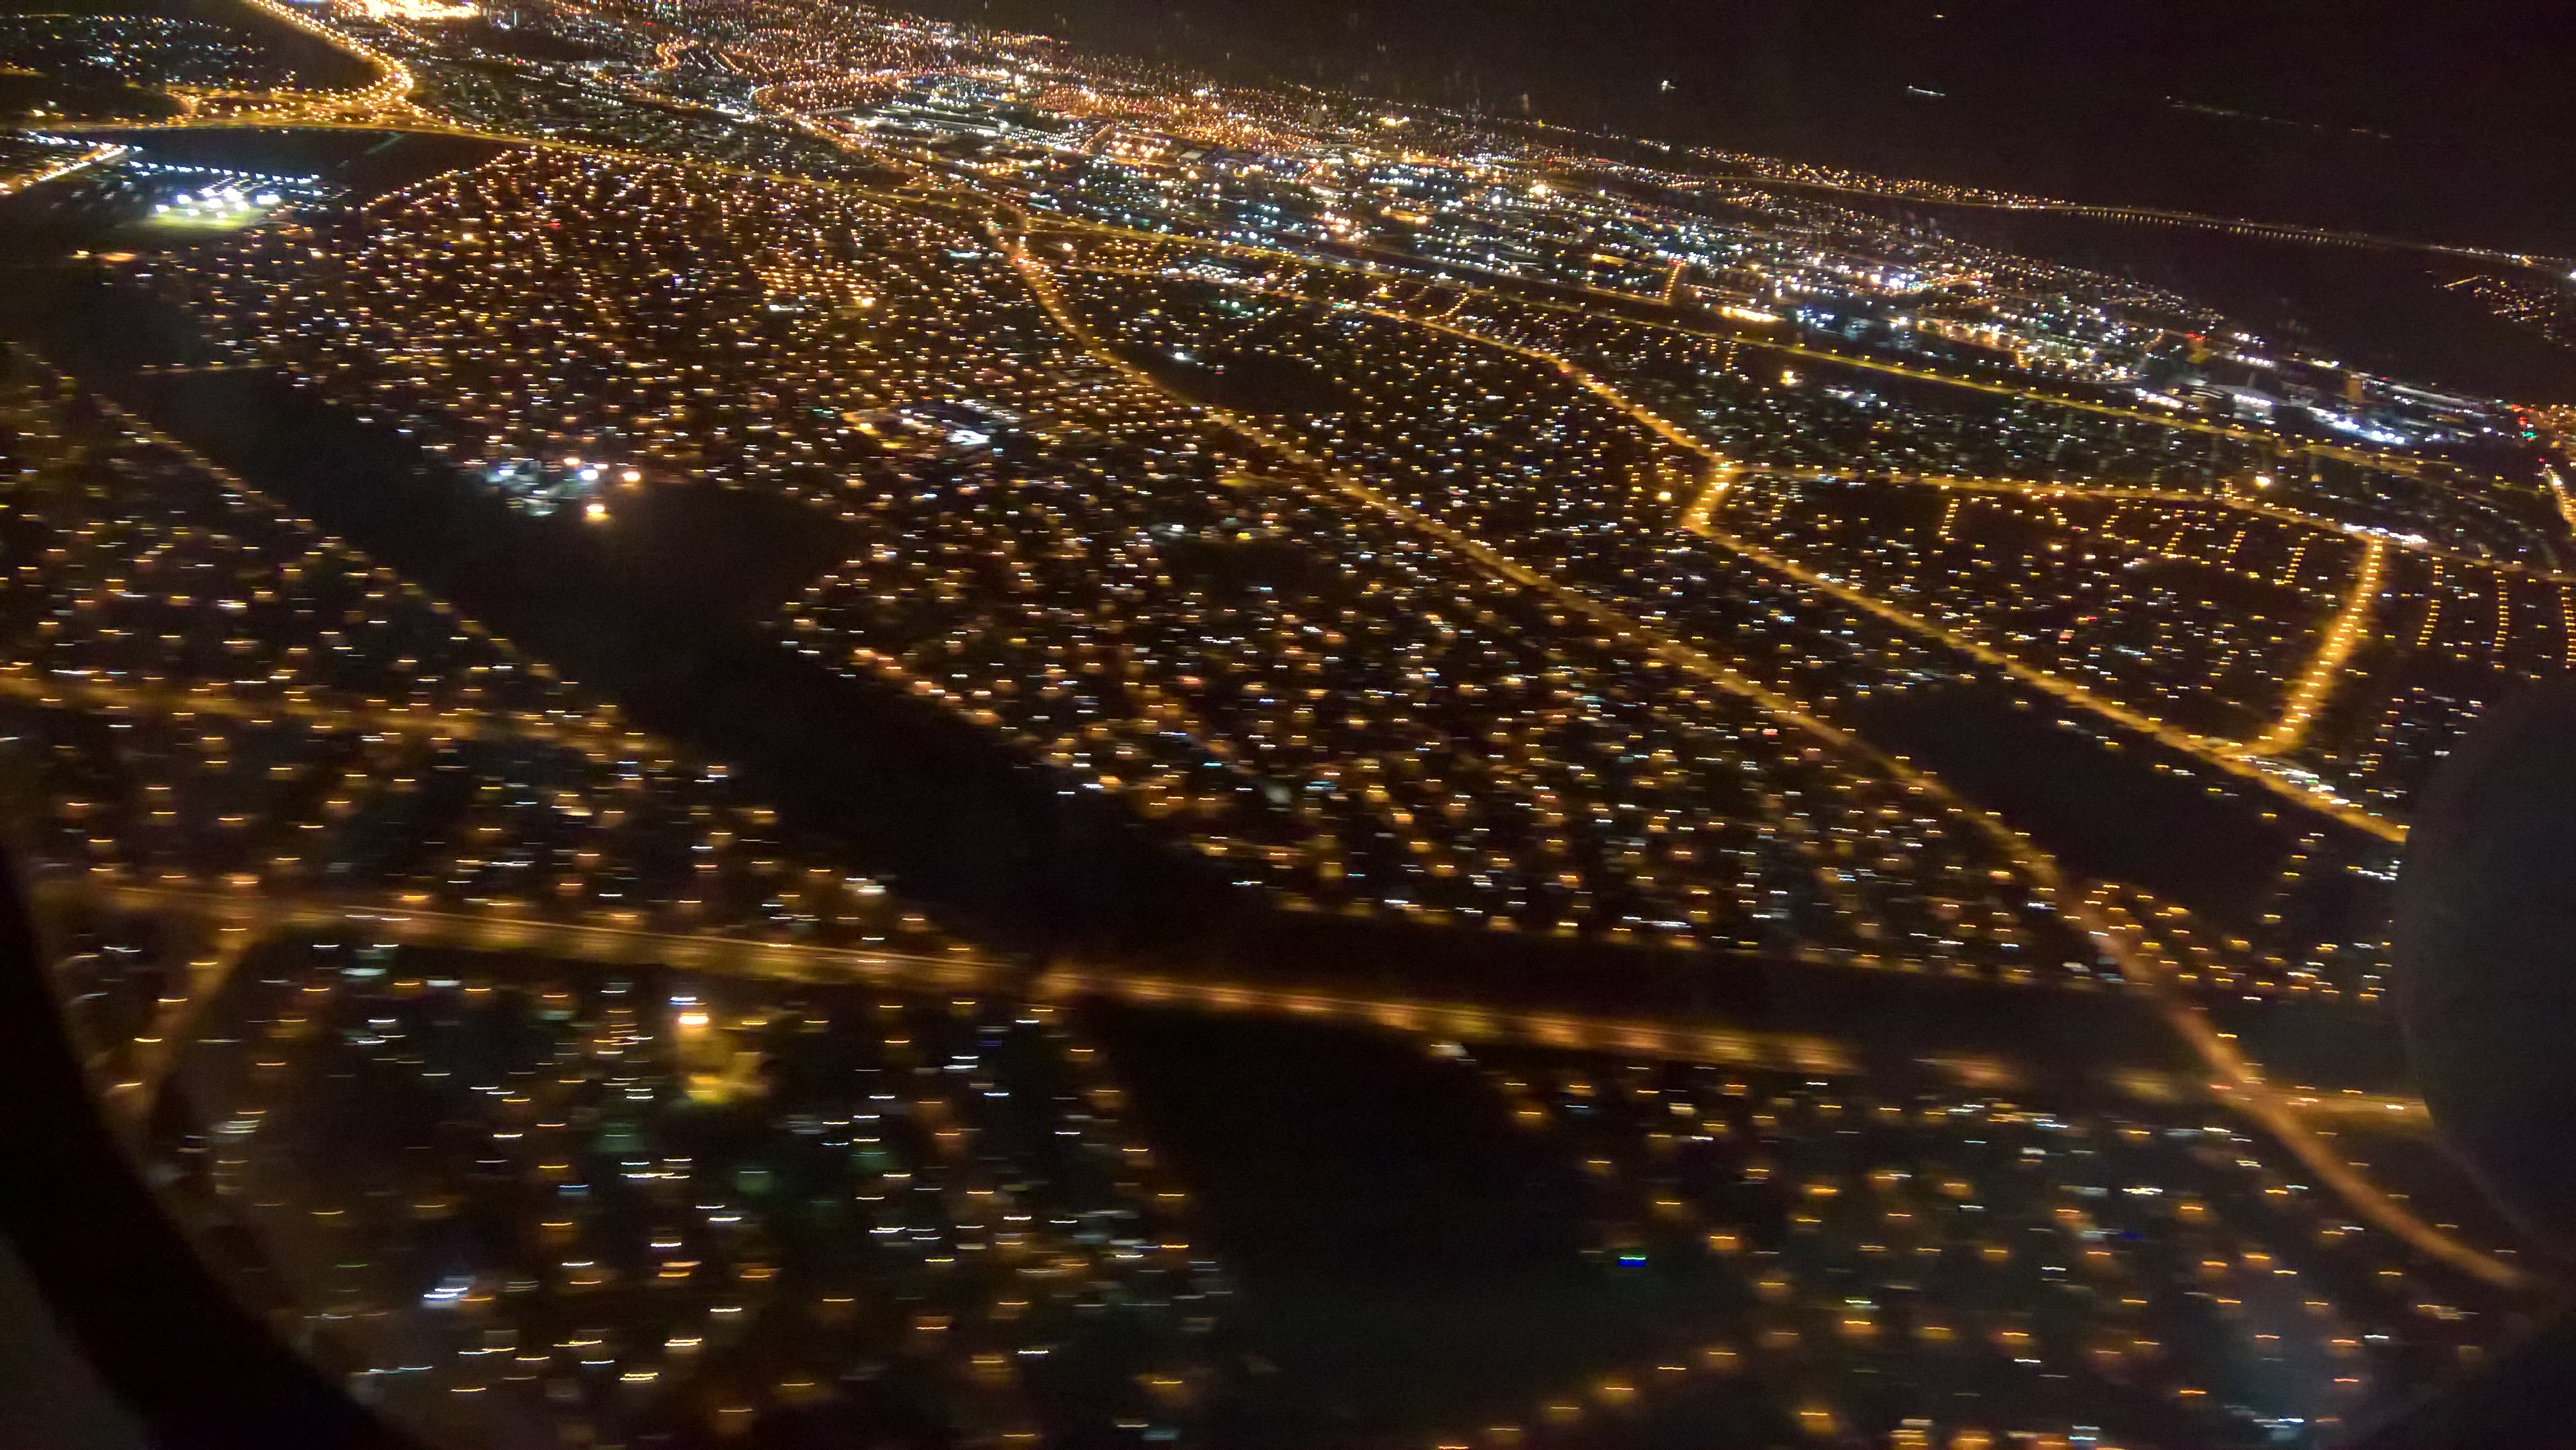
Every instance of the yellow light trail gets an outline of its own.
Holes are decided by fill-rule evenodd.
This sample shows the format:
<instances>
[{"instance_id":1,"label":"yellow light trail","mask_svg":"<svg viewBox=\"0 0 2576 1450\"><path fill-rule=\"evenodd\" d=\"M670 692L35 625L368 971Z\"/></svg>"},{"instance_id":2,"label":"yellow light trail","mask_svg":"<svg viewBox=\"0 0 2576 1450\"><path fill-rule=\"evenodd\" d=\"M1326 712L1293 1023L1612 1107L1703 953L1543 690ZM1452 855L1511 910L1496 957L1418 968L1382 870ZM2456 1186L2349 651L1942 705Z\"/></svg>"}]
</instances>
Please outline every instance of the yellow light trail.
<instances>
[{"instance_id":1,"label":"yellow light trail","mask_svg":"<svg viewBox=\"0 0 2576 1450\"><path fill-rule=\"evenodd\" d=\"M277 0L245 0L251 7L368 65L377 75L370 84L351 91L278 90L261 92L231 92L190 88L176 92L191 107L204 101L222 101L260 108L257 124L272 125L294 123L299 110L335 114L359 107L391 118L419 115L409 98L418 85L412 71L400 61L360 41L302 7Z\"/></svg>"},{"instance_id":2,"label":"yellow light trail","mask_svg":"<svg viewBox=\"0 0 2576 1450\"><path fill-rule=\"evenodd\" d=\"M1715 519L1727 496L1746 471L1733 464L1711 465L1703 485L1678 517L1678 526L1685 532L1704 535L1713 529Z\"/></svg>"},{"instance_id":3,"label":"yellow light trail","mask_svg":"<svg viewBox=\"0 0 2576 1450\"><path fill-rule=\"evenodd\" d=\"M0 179L0 195L10 195L80 171L91 166L118 159L128 154L128 148L119 145L101 144L87 148L77 156L25 176Z\"/></svg>"},{"instance_id":4,"label":"yellow light trail","mask_svg":"<svg viewBox=\"0 0 2576 1450\"><path fill-rule=\"evenodd\" d=\"M2560 513L2572 536L2576 536L2576 496L2572 496L2554 467L2544 464L2542 472Z\"/></svg>"},{"instance_id":5,"label":"yellow light trail","mask_svg":"<svg viewBox=\"0 0 2576 1450\"><path fill-rule=\"evenodd\" d=\"M2385 531L2260 501L2237 493L2062 481L1893 472L1869 469L1785 468L1745 466L1742 476L1801 481L1848 482L1910 486L2027 497L2044 500L2056 498L2169 503L2209 507L2380 544L2452 563L2549 582L2576 583L2576 575L2449 549L2418 538L2392 536Z\"/></svg>"},{"instance_id":6,"label":"yellow light trail","mask_svg":"<svg viewBox=\"0 0 2576 1450\"><path fill-rule=\"evenodd\" d=\"M553 918L435 908L393 896L345 900L277 894L253 889L153 885L94 876L56 876L39 882L33 894L42 902L78 901L103 909L173 915L244 928L262 939L284 932L360 925L387 942L499 952L521 951L610 965L651 963L737 975L804 981L850 981L929 989L992 990L1016 984L1023 974L1012 964L959 952L943 956L649 929L611 917Z\"/></svg>"},{"instance_id":7,"label":"yellow light trail","mask_svg":"<svg viewBox=\"0 0 2576 1450\"><path fill-rule=\"evenodd\" d=\"M1933 640L2064 703L2083 709L2229 774L2380 839L2396 842L2405 839L2406 826L2369 813L2333 795L2254 766L2235 742L2184 731L1945 627L1892 605L1712 526L1697 531L1704 537L1753 562L1894 625Z\"/></svg>"},{"instance_id":8,"label":"yellow light trail","mask_svg":"<svg viewBox=\"0 0 2576 1450\"><path fill-rule=\"evenodd\" d=\"M2284 1108L2300 1113L2303 1117L2328 1119L2343 1118L2356 1120L2361 1126L2420 1131L2432 1127L2429 1109L2423 1099L2398 1095L2365 1093L2351 1090L2328 1091L2299 1088L2275 1088L2275 1097Z\"/></svg>"},{"instance_id":9,"label":"yellow light trail","mask_svg":"<svg viewBox=\"0 0 2576 1450\"><path fill-rule=\"evenodd\" d=\"M1149 1007L1363 1026L1429 1037L1773 1070L1864 1076L1861 1052L1854 1044L1808 1034L1767 1032L1696 1022L1498 1006L1473 1000L1340 992L1070 963L1039 972L958 949L945 955L852 949L646 929L616 920L548 918L427 908L393 899L340 900L54 876L39 882L33 895L49 909L69 904L194 920L218 933L218 948L191 975L188 1000L164 998L165 1013L138 1042L174 1056L233 966L263 942L294 932L361 930L374 940L406 946L527 955L597 966L661 965L702 973L813 984L860 983L889 990L1024 995L1041 1001L1104 1000ZM2303 1092L2282 1100L2287 1109L2415 1128L2426 1121L2422 1101L2398 1096ZM2032 1082L2040 1075L2025 1065L1986 1056L1928 1056L1915 1060L1968 1086L2003 1089ZM2123 1091L2164 1098L2193 1086L2144 1073L2109 1070L2102 1080ZM128 1096L153 1085L138 1076Z\"/></svg>"},{"instance_id":10,"label":"yellow light trail","mask_svg":"<svg viewBox=\"0 0 2576 1450\"><path fill-rule=\"evenodd\" d=\"M259 893L143 885L128 881L57 877L38 882L32 894L41 906L77 901L96 908L192 918L212 930L213 951L192 961L184 993L163 999L153 1023L137 1039L132 1076L110 1085L112 1104L139 1121L226 980L253 947L286 931L362 927L373 939L402 945L529 953L605 965L657 964L754 978L865 983L912 990L989 991L1014 989L1022 973L989 959L836 949L722 936L650 931L621 922L571 921L433 909L392 899L342 902Z\"/></svg>"},{"instance_id":11,"label":"yellow light trail","mask_svg":"<svg viewBox=\"0 0 2576 1450\"><path fill-rule=\"evenodd\" d=\"M2349 595L2310 662L2288 694L2285 712L2265 734L2245 747L2246 756L2275 756L2291 751L2303 742L2312 722L2340 678L2352 653L2368 637L2370 621L2381 586L2387 548L2384 541L2373 537L2366 545Z\"/></svg>"},{"instance_id":12,"label":"yellow light trail","mask_svg":"<svg viewBox=\"0 0 2576 1450\"><path fill-rule=\"evenodd\" d=\"M2302 1099L2331 1102L2321 1094L2271 1088L2259 1068L2213 1025L2204 1010L2169 989L2167 964L2138 948L2136 930L2105 924L2096 927L2096 938L2123 968L2125 975L2156 995L2167 1023L2206 1063L2214 1075L2208 1086L2233 1108L2258 1123L2351 1206L2357 1215L2424 1253L2485 1282L2505 1288L2527 1287L2531 1277L2522 1270L2476 1249L2422 1219L2372 1183L2324 1141L2304 1119ZM2125 914L2112 907L2109 917L2118 922Z\"/></svg>"},{"instance_id":13,"label":"yellow light trail","mask_svg":"<svg viewBox=\"0 0 2576 1450\"><path fill-rule=\"evenodd\" d=\"M619 922L555 919L425 908L393 900L341 901L73 878L40 882L35 894L41 904L85 903L95 908L182 917L207 924L222 936L218 953L191 979L190 1001L172 1000L144 1043L167 1050L152 1055L165 1067L233 966L256 945L286 932L358 928L377 940L403 945L534 955L611 966L656 964L709 973L820 984L859 983L895 990L1024 994L1044 1000L1100 998L1142 1005L1353 1024L1474 1041L1507 1041L1566 1050L1620 1052L1661 1059L1849 1075L1861 1071L1853 1048L1827 1039L1668 1021L1506 1008L1465 1000L1433 1000L1397 995L1358 995L1065 965L1034 976L1018 965L956 950L946 956L853 949L650 930ZM123 1094L148 1098L158 1085L144 1076L129 1080ZM2016 1077L2011 1068L1978 1060L1971 1070Z\"/></svg>"},{"instance_id":14,"label":"yellow light trail","mask_svg":"<svg viewBox=\"0 0 2576 1450\"><path fill-rule=\"evenodd\" d=\"M1133 973L1063 968L1044 973L1032 985L1039 998L1093 997L1139 1005L1273 1016L1307 1021L1365 1025L1468 1042L1512 1043L1571 1051L1624 1053L1645 1058L1852 1076L1862 1071L1849 1045L1820 1038L1558 1012L1508 1010L1466 1002L1374 995L1345 995Z\"/></svg>"},{"instance_id":15,"label":"yellow light trail","mask_svg":"<svg viewBox=\"0 0 2576 1450\"><path fill-rule=\"evenodd\" d=\"M183 719L206 717L264 725L282 718L303 721L327 730L362 730L435 739L478 740L522 739L594 753L617 748L643 748L643 738L627 733L614 720L597 715L569 724L535 716L481 715L426 710L396 710L287 695L274 698L240 698L203 684L191 687L107 683L13 665L0 667L0 696L40 705Z\"/></svg>"}]
</instances>

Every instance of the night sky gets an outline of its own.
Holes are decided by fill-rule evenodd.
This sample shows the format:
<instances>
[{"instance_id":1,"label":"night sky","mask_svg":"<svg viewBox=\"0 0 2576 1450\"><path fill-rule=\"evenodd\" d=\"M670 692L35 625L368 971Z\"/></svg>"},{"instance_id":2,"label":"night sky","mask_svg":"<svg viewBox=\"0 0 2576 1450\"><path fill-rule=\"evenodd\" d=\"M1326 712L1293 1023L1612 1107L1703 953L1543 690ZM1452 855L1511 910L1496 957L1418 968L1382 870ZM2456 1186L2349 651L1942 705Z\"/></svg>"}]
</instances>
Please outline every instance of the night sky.
<instances>
[{"instance_id":1,"label":"night sky","mask_svg":"<svg viewBox=\"0 0 2576 1450\"><path fill-rule=\"evenodd\" d=\"M1340 0L1284 5L1264 0L915 0L904 9L1032 29L1115 51L1166 58L1238 78L1325 82L1406 99L1519 111L1554 121L2081 199L2167 205L2457 242L2576 252L2576 84L2569 84L2566 41L2576 29L2563 8L2527 0L2470 0L2437 6L2280 0L2175 0L2119 5L2003 0Z\"/></svg>"}]
</instances>

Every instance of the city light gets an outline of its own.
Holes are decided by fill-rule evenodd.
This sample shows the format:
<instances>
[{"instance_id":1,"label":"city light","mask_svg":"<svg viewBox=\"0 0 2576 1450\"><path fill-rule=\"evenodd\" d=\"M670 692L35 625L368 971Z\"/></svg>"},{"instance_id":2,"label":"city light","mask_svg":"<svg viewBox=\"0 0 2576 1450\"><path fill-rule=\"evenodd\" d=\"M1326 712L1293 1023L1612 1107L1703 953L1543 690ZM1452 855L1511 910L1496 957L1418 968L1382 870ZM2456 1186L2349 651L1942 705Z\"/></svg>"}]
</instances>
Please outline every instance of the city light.
<instances>
[{"instance_id":1,"label":"city light","mask_svg":"<svg viewBox=\"0 0 2576 1450\"><path fill-rule=\"evenodd\" d=\"M2387 1015L2397 858L2431 773L2495 700L2576 666L2576 418L2363 369L2162 285L1983 243L1915 213L1986 207L2221 238L2230 220L1894 178L1303 87L1240 86L1033 37L808 0L479 7L436 0L253 0L357 77L325 90L252 48L143 23L83 35L170 68L171 114L104 143L21 137L0 186L80 222L82 285L183 316L190 337L95 379L11 353L0 733L63 1013L104 1109L180 1211L236 1234L262 1304L390 1423L434 1446L771 1439L866 1414L966 1444L1209 1442L1249 1405L1314 1393L1283 1313L1356 1335L1376 1315L1463 1361L1490 1353L1436 1286L1562 1281L1575 1341L1476 1393L1390 1359L1411 1400L1312 1414L1352 1442L1537 1450L1701 1435L1932 1447L2317 1444L2504 1345L2548 1269L2437 1153ZM365 480L338 494L208 424L275 394ZM1319 1263L1366 1295L1251 1302ZM2246 223L2264 247L2345 246L2333 232ZM2458 293L2503 317L2538 305L2492 279ZM1459 1150L1392 1189L1422 1142Z\"/></svg>"}]
</instances>

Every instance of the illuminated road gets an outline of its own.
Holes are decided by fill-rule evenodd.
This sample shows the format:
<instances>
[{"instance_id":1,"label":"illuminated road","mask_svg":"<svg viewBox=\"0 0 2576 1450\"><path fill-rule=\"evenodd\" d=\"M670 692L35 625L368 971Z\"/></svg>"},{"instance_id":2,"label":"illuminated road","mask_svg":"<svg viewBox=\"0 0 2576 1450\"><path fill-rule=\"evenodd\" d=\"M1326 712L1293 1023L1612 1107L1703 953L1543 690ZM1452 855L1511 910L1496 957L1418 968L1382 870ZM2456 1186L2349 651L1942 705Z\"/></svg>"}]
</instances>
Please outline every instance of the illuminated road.
<instances>
[{"instance_id":1,"label":"illuminated road","mask_svg":"<svg viewBox=\"0 0 2576 1450\"><path fill-rule=\"evenodd\" d=\"M1715 518L1733 489L1749 471L1740 466L1728 463L1712 465L1706 478L1678 517L1678 525L1684 532L1705 535L1712 530Z\"/></svg>"},{"instance_id":2,"label":"illuminated road","mask_svg":"<svg viewBox=\"0 0 2576 1450\"><path fill-rule=\"evenodd\" d=\"M419 118L422 114L409 99L417 88L415 76L402 62L369 46L328 23L307 8L279 0L243 0L254 9L367 65L376 74L372 83L351 91L280 90L260 92L228 92L175 86L172 91L192 119L200 108L210 105L225 107L224 116L254 111L264 117L264 124L298 124L294 118L309 115L343 119L353 113L389 118Z\"/></svg>"},{"instance_id":3,"label":"illuminated road","mask_svg":"<svg viewBox=\"0 0 2576 1450\"><path fill-rule=\"evenodd\" d=\"M2571 536L2576 536L2576 496L2572 496L2555 468L2543 464L2542 472L2563 521L2569 529Z\"/></svg>"},{"instance_id":4,"label":"illuminated road","mask_svg":"<svg viewBox=\"0 0 2576 1450\"><path fill-rule=\"evenodd\" d=\"M55 876L39 883L34 896L51 911L73 905L191 922L206 935L184 995L163 998L163 1015L137 1043L155 1048L156 1072L165 1072L234 967L260 944L300 933L359 931L372 942L530 957L608 967L663 966L716 976L822 985L863 985L913 993L963 992L1020 996L1063 1002L1094 999L1151 1007L1335 1023L1479 1043L1505 1043L1714 1065L1851 1075L1863 1072L1859 1048L1829 1039L1668 1020L1502 1007L1473 1000L1336 992L1068 963L1038 971L955 948L945 955L880 951L646 929L597 913L574 919L431 908L399 899L338 900ZM2306 1116L2367 1119L2372 1125L2421 1129L2428 1120L2421 1100L2387 1094L2282 1093L2283 1109ZM1917 1059L1964 1083L2002 1090L2025 1085L2038 1074L2012 1061L1980 1056ZM2103 1082L2155 1098L2191 1092L2196 1085L2153 1074L2108 1069ZM159 1078L147 1072L116 1086L122 1095L149 1097Z\"/></svg>"},{"instance_id":5,"label":"illuminated road","mask_svg":"<svg viewBox=\"0 0 2576 1450\"><path fill-rule=\"evenodd\" d=\"M2115 957L2129 978L2158 996L2165 1020L2208 1066L2213 1076L2209 1085L2230 1107L2256 1121L2370 1224L2395 1235L2422 1252L2492 1284L2510 1288L2527 1285L2530 1277L2521 1269L2471 1247L2417 1216L2364 1177L2305 1121L2304 1106L2331 1099L2319 1094L2274 1089L2254 1063L2211 1023L2205 1011L2169 988L2173 965L2147 948L2132 916L2102 888L2087 903L2097 914L2096 940Z\"/></svg>"},{"instance_id":6,"label":"illuminated road","mask_svg":"<svg viewBox=\"0 0 2576 1450\"><path fill-rule=\"evenodd\" d=\"M293 933L358 931L371 941L619 967L652 965L753 980L868 986L917 993L976 993L1061 1002L1095 1001L1366 1027L1470 1043L1497 1043L1736 1067L1850 1076L1864 1070L1853 1046L1811 1036L1757 1032L1711 1024L1617 1018L1384 994L1349 994L1064 964L1038 973L956 948L944 955L863 950L648 930L611 918L556 919L435 909L400 901L333 901L57 876L34 893L48 916L72 905L194 923L201 939L180 992L163 996L158 1017L135 1042L124 1079L107 1085L109 1102L126 1124L140 1124L235 969L261 944ZM2307 1122L2311 1117L2419 1130L2428 1122L2421 1101L2396 1097L2273 1089L2195 1007L2161 988L2166 965L2136 946L2133 932L2108 923L2095 934L2216 1076L2206 1086L2216 1100L2254 1119L2367 1221L2482 1280L2511 1287L2525 1282L2521 1271L2470 1248L2413 1215L2340 1158ZM1919 1058L1973 1089L2008 1092L2029 1079L2026 1069L1991 1058ZM2161 1098L2195 1085L2112 1069L2104 1081ZM2118 906L2110 906L2105 923L2126 922Z\"/></svg>"},{"instance_id":7,"label":"illuminated road","mask_svg":"<svg viewBox=\"0 0 2576 1450\"><path fill-rule=\"evenodd\" d=\"M2310 662L2287 694L2285 712L2265 734L2245 747L2247 756L2284 754L2300 746L2314 718L2338 682L2352 653L2368 636L2370 621L2381 589L2387 546L2375 537L2366 544L2349 595Z\"/></svg>"},{"instance_id":8,"label":"illuminated road","mask_svg":"<svg viewBox=\"0 0 2576 1450\"><path fill-rule=\"evenodd\" d=\"M2243 746L2229 740L2186 732L1967 637L1711 526L1700 531L1703 536L1752 561L1883 620L1933 640L2064 703L2085 710L2321 814L2387 841L2403 841L2406 828L2324 791L2260 768L2249 761ZM2332 667L2339 671L2344 657L2337 656Z\"/></svg>"},{"instance_id":9,"label":"illuminated road","mask_svg":"<svg viewBox=\"0 0 2576 1450\"><path fill-rule=\"evenodd\" d=\"M1017 991L1025 974L1009 965L963 954L945 957L834 949L721 936L650 931L609 917L567 920L440 910L396 899L349 903L249 891L227 892L58 877L38 883L34 895L42 908L72 904L195 922L205 933L204 949L190 961L186 990L162 998L159 1016L137 1043L132 1076L112 1085L118 1103L131 1112L146 1109L232 972L252 948L281 934L325 928L361 928L376 942L503 953L517 952L602 965L653 964L763 980L861 983L915 991Z\"/></svg>"},{"instance_id":10,"label":"illuminated road","mask_svg":"<svg viewBox=\"0 0 2576 1450\"><path fill-rule=\"evenodd\" d=\"M56 876L37 885L38 904L57 910L71 904L194 922L206 935L183 995L163 997L161 1016L141 1039L135 1075L113 1086L129 1106L148 1102L234 968L258 944L292 933L355 929L374 942L537 957L605 966L656 966L752 980L861 985L918 993L983 993L1065 1000L1100 998L1137 1004L1337 1022L1479 1042L1511 1042L1581 1051L1612 1051L1673 1060L1835 1074L1859 1072L1857 1055L1849 1046L1817 1038L1675 1022L1505 1008L1468 1000L1434 1000L1397 995L1335 993L1067 965L1040 972L957 948L944 955L823 947L798 943L652 930L613 917L551 918L434 908L397 899L342 901ZM1962 1069L2019 1080L2018 1069L1976 1062Z\"/></svg>"},{"instance_id":11,"label":"illuminated road","mask_svg":"<svg viewBox=\"0 0 2576 1450\"><path fill-rule=\"evenodd\" d=\"M2576 583L2576 575L2449 549L2423 540L2296 510L2231 491L2207 491L2146 486L1898 472L1863 469L1788 468L1747 466L1742 475L1800 481L1883 483L2045 499L2080 499L2169 503L2216 508L2379 544L2455 564L2555 583ZM2576 533L2576 517L2571 517L2571 533Z\"/></svg>"},{"instance_id":12,"label":"illuminated road","mask_svg":"<svg viewBox=\"0 0 2576 1450\"><path fill-rule=\"evenodd\" d=\"M1032 995L1052 999L1091 997L1130 1004L1369 1026L1466 1042L1509 1043L1590 1052L1614 1052L1654 1059L1847 1075L1861 1071L1853 1048L1826 1039L1580 1014L1500 1009L1472 1003L1374 995L1344 995L1085 968L1061 968L1044 972L1031 983ZM1998 1064L1988 1070L2010 1074L2013 1070Z\"/></svg>"},{"instance_id":13,"label":"illuminated road","mask_svg":"<svg viewBox=\"0 0 2576 1450\"><path fill-rule=\"evenodd\" d=\"M291 696L244 699L205 685L185 687L104 683L10 665L0 667L0 697L45 706L74 708L111 715L135 714L182 719L205 717L263 725L291 718L331 731L363 731L436 740L523 740L581 751L596 760L649 749L651 743L605 716L575 717L571 723L534 716L480 715L335 703Z\"/></svg>"},{"instance_id":14,"label":"illuminated road","mask_svg":"<svg viewBox=\"0 0 2576 1450\"><path fill-rule=\"evenodd\" d=\"M0 179L0 195L12 194L56 179L74 174L91 166L119 159L128 154L128 148L110 144L98 144L87 148L79 155L34 173Z\"/></svg>"},{"instance_id":15,"label":"illuminated road","mask_svg":"<svg viewBox=\"0 0 2576 1450\"><path fill-rule=\"evenodd\" d=\"M2276 1088L2272 1090L2282 1106L2307 1118L2327 1120L2348 1119L2368 1127L2428 1130L2432 1127L2428 1106L2422 1099L2388 1094L2372 1094L2351 1090L2328 1092L2304 1088Z\"/></svg>"}]
</instances>

